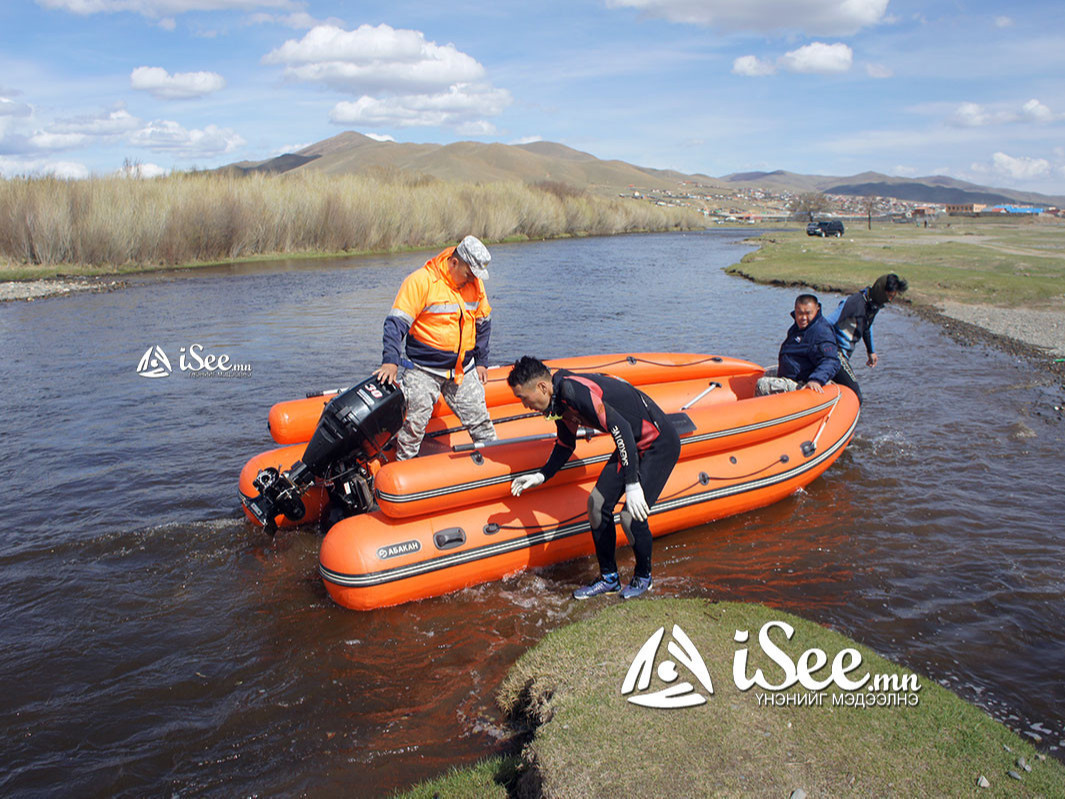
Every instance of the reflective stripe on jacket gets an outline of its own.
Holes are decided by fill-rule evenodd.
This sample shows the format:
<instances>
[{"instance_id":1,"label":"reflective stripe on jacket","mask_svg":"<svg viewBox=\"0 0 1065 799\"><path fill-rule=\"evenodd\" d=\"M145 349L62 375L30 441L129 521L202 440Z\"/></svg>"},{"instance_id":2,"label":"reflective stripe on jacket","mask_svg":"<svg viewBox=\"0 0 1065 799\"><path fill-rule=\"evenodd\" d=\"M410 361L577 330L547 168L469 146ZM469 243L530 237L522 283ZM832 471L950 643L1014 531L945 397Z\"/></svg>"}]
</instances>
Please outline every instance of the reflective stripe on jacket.
<instances>
[{"instance_id":1,"label":"reflective stripe on jacket","mask_svg":"<svg viewBox=\"0 0 1065 799\"><path fill-rule=\"evenodd\" d=\"M452 247L441 252L404 280L384 324L383 363L399 363L402 338L406 336L406 354L415 365L444 373L460 382L464 368L468 367L471 359L478 365L487 365L491 309L481 280L475 277L460 289L453 282L447 262L456 249Z\"/></svg>"}]
</instances>

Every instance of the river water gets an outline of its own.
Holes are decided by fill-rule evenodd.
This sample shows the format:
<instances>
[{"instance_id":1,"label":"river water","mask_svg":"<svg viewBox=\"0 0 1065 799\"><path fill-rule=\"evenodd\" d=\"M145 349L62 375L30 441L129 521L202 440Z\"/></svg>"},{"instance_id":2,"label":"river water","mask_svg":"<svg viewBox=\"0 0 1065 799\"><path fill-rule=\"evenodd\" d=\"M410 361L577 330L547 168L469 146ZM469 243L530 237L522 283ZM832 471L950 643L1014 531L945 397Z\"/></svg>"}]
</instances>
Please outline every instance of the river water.
<instances>
[{"instance_id":1,"label":"river water","mask_svg":"<svg viewBox=\"0 0 1065 799\"><path fill-rule=\"evenodd\" d=\"M507 736L493 694L513 660L553 629L593 613L600 605L568 601L568 591L595 573L589 558L402 607L358 614L332 605L316 575L318 538L307 532L282 532L273 543L242 520L236 492L237 474L248 457L271 446L265 420L271 404L316 389L349 385L379 364L381 322L403 277L426 257L410 255L276 264L141 278L123 291L0 305L0 477L7 491L0 536L0 707L3 795L376 795L499 750ZM867 399L856 438L837 464L805 490L769 508L670 536L656 543L656 595L765 602L832 626L976 702L1059 757L1065 732L1065 548L1060 387L1025 363L985 347L958 345L917 316L889 306L875 323L880 366L858 370ZM715 352L771 364L787 324L795 290L758 286L722 273L749 249L738 232L713 232L496 245L489 290L494 307L493 360L636 351ZM192 348L251 366L241 377L196 377L180 368L181 347L192 366ZM165 380L140 377L137 362L152 345L167 353L175 372Z\"/></svg>"}]
</instances>

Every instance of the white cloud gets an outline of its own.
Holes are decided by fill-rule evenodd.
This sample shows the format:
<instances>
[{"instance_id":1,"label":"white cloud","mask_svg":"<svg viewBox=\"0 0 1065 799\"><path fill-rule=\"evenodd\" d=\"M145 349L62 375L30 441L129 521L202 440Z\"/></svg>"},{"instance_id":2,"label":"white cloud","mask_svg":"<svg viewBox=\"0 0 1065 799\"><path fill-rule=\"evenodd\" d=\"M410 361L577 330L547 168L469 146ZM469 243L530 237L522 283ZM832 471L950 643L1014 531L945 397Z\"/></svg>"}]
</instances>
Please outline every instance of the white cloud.
<instances>
[{"instance_id":1,"label":"white cloud","mask_svg":"<svg viewBox=\"0 0 1065 799\"><path fill-rule=\"evenodd\" d=\"M124 166L115 172L116 176L123 177L144 179L148 179L165 176L171 171L154 163L128 162Z\"/></svg>"},{"instance_id":2,"label":"white cloud","mask_svg":"<svg viewBox=\"0 0 1065 799\"><path fill-rule=\"evenodd\" d=\"M1013 26L1014 22L1011 17L1003 16L997 16L994 21L995 26L999 28L1005 28Z\"/></svg>"},{"instance_id":3,"label":"white cloud","mask_svg":"<svg viewBox=\"0 0 1065 799\"><path fill-rule=\"evenodd\" d=\"M89 136L111 136L125 134L137 129L142 125L142 121L130 114L122 107L109 112L103 112L95 116L90 115L57 120L50 127L51 133L82 134Z\"/></svg>"},{"instance_id":4,"label":"white cloud","mask_svg":"<svg viewBox=\"0 0 1065 799\"><path fill-rule=\"evenodd\" d=\"M788 71L801 73L829 74L846 72L851 68L853 61L853 53L850 47L842 43L830 44L815 42L787 53L779 59L780 66Z\"/></svg>"},{"instance_id":5,"label":"white cloud","mask_svg":"<svg viewBox=\"0 0 1065 799\"><path fill-rule=\"evenodd\" d=\"M286 14L280 14L258 13L251 15L248 20L250 24L271 24L280 25L297 30L307 30L323 24L339 26L343 23L334 17L326 20L319 20L303 11Z\"/></svg>"},{"instance_id":6,"label":"white cloud","mask_svg":"<svg viewBox=\"0 0 1065 799\"><path fill-rule=\"evenodd\" d=\"M1001 152L995 152L992 158L992 168L993 172L1015 180L1030 180L1048 176L1052 174L1051 164L1045 159L1025 157L1013 157Z\"/></svg>"},{"instance_id":7,"label":"white cloud","mask_svg":"<svg viewBox=\"0 0 1065 799\"><path fill-rule=\"evenodd\" d=\"M45 131L38 131L29 137L28 142L34 149L49 150L56 150L77 148L87 143L90 139L86 135L74 133L57 133Z\"/></svg>"},{"instance_id":8,"label":"white cloud","mask_svg":"<svg viewBox=\"0 0 1065 799\"><path fill-rule=\"evenodd\" d=\"M750 77L770 76L781 70L797 73L832 74L848 72L853 63L853 53L850 47L842 43L830 44L815 42L779 56L775 63L750 55L739 57L733 63L732 72L738 75ZM866 67L871 77L888 77L892 73L874 75L875 67Z\"/></svg>"},{"instance_id":9,"label":"white cloud","mask_svg":"<svg viewBox=\"0 0 1065 799\"><path fill-rule=\"evenodd\" d=\"M211 124L200 130L196 129L188 130L175 121L158 120L150 123L145 127L133 133L129 138L129 142L133 145L161 152L169 152L182 157L209 157L231 152L244 145L246 141L231 129L223 129Z\"/></svg>"},{"instance_id":10,"label":"white cloud","mask_svg":"<svg viewBox=\"0 0 1065 799\"><path fill-rule=\"evenodd\" d=\"M949 124L959 127L983 127L1021 122L1050 123L1062 119L1063 115L1057 114L1037 99L1033 98L1024 103L1019 109L1002 105L992 107L970 102L961 103L947 119Z\"/></svg>"},{"instance_id":11,"label":"white cloud","mask_svg":"<svg viewBox=\"0 0 1065 799\"><path fill-rule=\"evenodd\" d=\"M364 25L351 32L331 25L316 26L300 40L290 40L264 57L264 64L285 64L285 76L303 81L320 82L347 93L372 94L383 92L417 93L438 91L454 84L478 81L484 77L484 69L476 60L449 44L441 46L427 40L420 31L396 29L383 24L375 27Z\"/></svg>"},{"instance_id":12,"label":"white cloud","mask_svg":"<svg viewBox=\"0 0 1065 799\"><path fill-rule=\"evenodd\" d=\"M33 110L28 105L16 101L8 97L0 96L0 117L16 117L20 118L29 117Z\"/></svg>"},{"instance_id":13,"label":"white cloud","mask_svg":"<svg viewBox=\"0 0 1065 799\"><path fill-rule=\"evenodd\" d=\"M0 156L0 176L11 177L26 175L51 175L63 179L83 179L89 177L90 171L83 163L66 161L53 161L37 159L23 159Z\"/></svg>"},{"instance_id":14,"label":"white cloud","mask_svg":"<svg viewBox=\"0 0 1065 799\"><path fill-rule=\"evenodd\" d=\"M1055 114L1046 106L1038 100L1033 98L1022 105L1022 115L1026 118L1036 122L1051 122L1056 118Z\"/></svg>"},{"instance_id":15,"label":"white cloud","mask_svg":"<svg viewBox=\"0 0 1065 799\"><path fill-rule=\"evenodd\" d=\"M889 174L900 177L915 177L919 174L919 170L913 167L902 165L896 165L889 170Z\"/></svg>"},{"instance_id":16,"label":"white cloud","mask_svg":"<svg viewBox=\"0 0 1065 799\"><path fill-rule=\"evenodd\" d=\"M892 69L884 65L870 63L865 65L866 72L869 77L876 79L885 79L893 77L894 73Z\"/></svg>"},{"instance_id":17,"label":"white cloud","mask_svg":"<svg viewBox=\"0 0 1065 799\"><path fill-rule=\"evenodd\" d=\"M732 72L739 75L751 77L756 77L772 75L776 73L776 68L774 64L760 59L753 55L748 55L737 58L733 63Z\"/></svg>"},{"instance_id":18,"label":"white cloud","mask_svg":"<svg viewBox=\"0 0 1065 799\"><path fill-rule=\"evenodd\" d=\"M1011 121L1012 115L1004 111L994 110L976 103L966 102L959 105L952 116L948 121L952 124L963 127L982 127Z\"/></svg>"},{"instance_id":19,"label":"white cloud","mask_svg":"<svg viewBox=\"0 0 1065 799\"><path fill-rule=\"evenodd\" d=\"M475 120L459 124L456 129L460 135L476 137L483 136L494 136L498 131L494 124L486 120Z\"/></svg>"},{"instance_id":20,"label":"white cloud","mask_svg":"<svg viewBox=\"0 0 1065 799\"><path fill-rule=\"evenodd\" d=\"M367 137L379 142L394 142L396 141L394 137L390 135L385 134L369 133L364 135L368 136Z\"/></svg>"},{"instance_id":21,"label":"white cloud","mask_svg":"<svg viewBox=\"0 0 1065 799\"><path fill-rule=\"evenodd\" d=\"M331 25L318 25L299 40L290 40L263 57L264 63L284 65L286 78L323 84L358 99L338 103L329 115L332 123L368 126L446 126L468 135L490 135L496 128L485 119L499 114L513 101L508 91L489 85L482 65L450 44L442 46L427 40L420 31L396 29L384 24L376 26L365 25L350 31Z\"/></svg>"},{"instance_id":22,"label":"white cloud","mask_svg":"<svg viewBox=\"0 0 1065 799\"><path fill-rule=\"evenodd\" d=\"M148 92L158 99L188 99L200 97L222 89L226 84L224 78L216 73L203 71L171 74L161 67L153 67L141 66L133 70L130 77L131 88Z\"/></svg>"},{"instance_id":23,"label":"white cloud","mask_svg":"<svg viewBox=\"0 0 1065 799\"><path fill-rule=\"evenodd\" d=\"M510 142L511 145L524 145L543 141L542 136L536 135L526 136Z\"/></svg>"},{"instance_id":24,"label":"white cloud","mask_svg":"<svg viewBox=\"0 0 1065 799\"><path fill-rule=\"evenodd\" d=\"M288 145L273 150L271 157L295 153L311 145L313 142L306 142L304 143Z\"/></svg>"},{"instance_id":25,"label":"white cloud","mask_svg":"<svg viewBox=\"0 0 1065 799\"><path fill-rule=\"evenodd\" d=\"M157 19L192 11L247 11L262 8L295 9L298 5L291 0L37 0L38 4L47 8L64 10L81 15L101 13L129 12L138 13L148 18Z\"/></svg>"},{"instance_id":26,"label":"white cloud","mask_svg":"<svg viewBox=\"0 0 1065 799\"><path fill-rule=\"evenodd\" d=\"M732 30L762 33L796 29L812 35L850 35L865 27L882 22L889 0L747 0L740 2L733 0L607 0L607 6L636 8L652 16L664 18L673 22L694 24Z\"/></svg>"},{"instance_id":27,"label":"white cloud","mask_svg":"<svg viewBox=\"0 0 1065 799\"><path fill-rule=\"evenodd\" d=\"M459 84L449 88L447 92L436 94L407 95L379 98L364 96L353 102L339 102L330 114L330 121L340 124L360 124L387 127L441 126L461 128L470 135L489 135L495 129L487 124L477 127L484 117L497 115L512 101L509 92L488 87Z\"/></svg>"}]
</instances>

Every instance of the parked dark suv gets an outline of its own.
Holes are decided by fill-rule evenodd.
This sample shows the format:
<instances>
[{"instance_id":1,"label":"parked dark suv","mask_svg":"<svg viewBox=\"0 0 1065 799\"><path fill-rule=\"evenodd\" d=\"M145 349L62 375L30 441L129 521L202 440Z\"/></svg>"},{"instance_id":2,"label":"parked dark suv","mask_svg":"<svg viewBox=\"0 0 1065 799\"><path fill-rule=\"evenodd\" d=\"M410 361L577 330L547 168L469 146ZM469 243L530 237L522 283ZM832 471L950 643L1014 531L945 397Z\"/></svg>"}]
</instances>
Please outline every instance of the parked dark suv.
<instances>
[{"instance_id":1,"label":"parked dark suv","mask_svg":"<svg viewBox=\"0 0 1065 799\"><path fill-rule=\"evenodd\" d=\"M806 227L807 235L825 237L827 236L840 237L844 234L844 226L842 222L838 220L827 220L829 221L811 222Z\"/></svg>"}]
</instances>

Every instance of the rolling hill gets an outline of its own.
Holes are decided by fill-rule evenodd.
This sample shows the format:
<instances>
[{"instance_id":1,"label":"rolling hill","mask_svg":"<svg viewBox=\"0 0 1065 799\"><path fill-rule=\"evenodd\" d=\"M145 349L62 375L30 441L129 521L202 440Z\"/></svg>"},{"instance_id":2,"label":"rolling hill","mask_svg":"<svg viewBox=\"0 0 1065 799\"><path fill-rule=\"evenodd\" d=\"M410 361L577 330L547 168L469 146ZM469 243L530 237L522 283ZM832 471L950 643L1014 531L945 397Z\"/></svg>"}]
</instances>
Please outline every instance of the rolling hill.
<instances>
[{"instance_id":1,"label":"rolling hill","mask_svg":"<svg viewBox=\"0 0 1065 799\"><path fill-rule=\"evenodd\" d=\"M785 171L736 173L717 178L705 175L641 167L618 160L604 160L562 144L543 141L514 145L465 141L450 144L383 142L350 130L298 150L265 161L235 163L223 169L284 173L305 170L336 174L397 170L444 180L459 180L479 183L514 180L531 183L548 181L610 194L633 188L644 190L675 190L682 182L724 192L747 188L758 188L779 194L813 192L860 196L875 195L919 202L954 203L1028 203L1063 206L1065 198L975 185L939 175L912 179L867 172L847 177L797 174Z\"/></svg>"}]
</instances>

